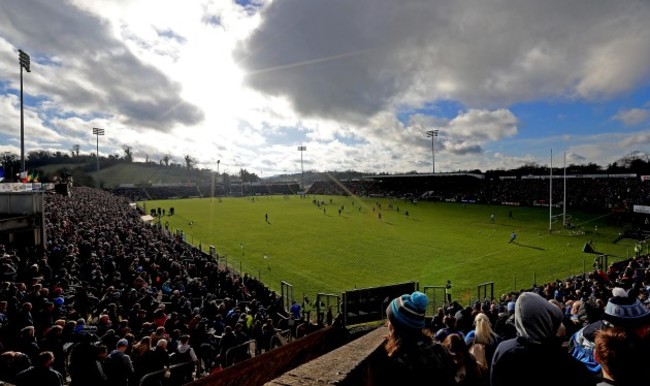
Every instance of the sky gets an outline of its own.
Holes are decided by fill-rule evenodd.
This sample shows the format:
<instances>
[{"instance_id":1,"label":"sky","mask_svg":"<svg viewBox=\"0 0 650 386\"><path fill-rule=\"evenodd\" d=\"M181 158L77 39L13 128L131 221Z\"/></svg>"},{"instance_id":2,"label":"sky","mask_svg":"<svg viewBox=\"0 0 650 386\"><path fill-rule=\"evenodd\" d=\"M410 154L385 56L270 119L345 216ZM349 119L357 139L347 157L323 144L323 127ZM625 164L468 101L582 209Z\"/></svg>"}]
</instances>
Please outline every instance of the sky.
<instances>
[{"instance_id":1,"label":"sky","mask_svg":"<svg viewBox=\"0 0 650 386\"><path fill-rule=\"evenodd\" d=\"M0 0L0 151L20 155L20 83L19 48L31 56L31 72L23 71L25 155L34 150L70 152L77 144L83 153L124 155L123 147L129 145L136 161L160 161L166 154L181 165L188 154L199 162L196 166L236 175L242 168L263 178L302 170L353 170L370 173L443 172L508 169L530 164L555 165L593 163L605 166L635 151L649 151L650 133L650 1L644 0L272 0L201 0L183 1L139 0ZM105 135L98 138L92 134L93 127L105 129ZM427 136L427 131L437 131L437 137Z\"/></svg>"}]
</instances>

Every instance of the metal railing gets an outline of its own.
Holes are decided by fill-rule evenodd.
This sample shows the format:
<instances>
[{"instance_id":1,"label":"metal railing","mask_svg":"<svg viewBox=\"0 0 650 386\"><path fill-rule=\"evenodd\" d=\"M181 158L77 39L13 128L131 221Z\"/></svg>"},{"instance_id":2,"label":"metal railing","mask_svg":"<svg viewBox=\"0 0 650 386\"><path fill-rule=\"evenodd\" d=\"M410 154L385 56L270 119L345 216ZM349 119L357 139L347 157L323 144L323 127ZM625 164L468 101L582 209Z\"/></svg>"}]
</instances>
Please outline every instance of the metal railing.
<instances>
[{"instance_id":1,"label":"metal railing","mask_svg":"<svg viewBox=\"0 0 650 386\"><path fill-rule=\"evenodd\" d=\"M238 358L237 354L240 354L244 360L254 357L256 352L256 348L257 342L252 339L251 340L230 348L226 351L225 356L225 361L224 368L238 362L234 361ZM236 359L232 359L233 354Z\"/></svg>"},{"instance_id":2,"label":"metal railing","mask_svg":"<svg viewBox=\"0 0 650 386\"><path fill-rule=\"evenodd\" d=\"M171 375L171 371L178 368L185 366L193 365L193 362L189 361L167 366L161 370L156 371L152 372L146 374L140 379L139 386L144 386L146 381L158 375L162 375L164 378L168 379ZM165 373L167 373L170 375L165 376Z\"/></svg>"}]
</instances>

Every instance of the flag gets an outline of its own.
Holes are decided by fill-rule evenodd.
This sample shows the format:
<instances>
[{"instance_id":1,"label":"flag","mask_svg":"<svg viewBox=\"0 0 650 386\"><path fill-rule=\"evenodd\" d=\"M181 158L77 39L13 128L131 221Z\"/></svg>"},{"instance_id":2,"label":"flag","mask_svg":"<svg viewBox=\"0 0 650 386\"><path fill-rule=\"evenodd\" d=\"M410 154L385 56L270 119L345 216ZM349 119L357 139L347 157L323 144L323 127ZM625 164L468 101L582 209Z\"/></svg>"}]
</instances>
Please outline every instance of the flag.
<instances>
[{"instance_id":1,"label":"flag","mask_svg":"<svg viewBox=\"0 0 650 386\"><path fill-rule=\"evenodd\" d=\"M28 172L26 171L24 171L17 174L17 175L22 183L27 183L28 181Z\"/></svg>"},{"instance_id":2,"label":"flag","mask_svg":"<svg viewBox=\"0 0 650 386\"><path fill-rule=\"evenodd\" d=\"M4 168L0 166L0 182L4 180L4 176L5 176L4 172Z\"/></svg>"}]
</instances>

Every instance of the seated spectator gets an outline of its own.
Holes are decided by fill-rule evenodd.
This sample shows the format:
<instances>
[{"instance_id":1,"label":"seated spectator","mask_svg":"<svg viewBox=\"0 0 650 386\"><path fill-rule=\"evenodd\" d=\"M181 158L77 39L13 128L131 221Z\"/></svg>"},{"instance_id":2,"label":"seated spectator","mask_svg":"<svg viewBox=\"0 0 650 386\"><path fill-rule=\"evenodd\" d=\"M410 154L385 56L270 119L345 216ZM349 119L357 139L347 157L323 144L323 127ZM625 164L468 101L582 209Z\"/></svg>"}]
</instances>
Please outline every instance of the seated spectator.
<instances>
[{"instance_id":1,"label":"seated spectator","mask_svg":"<svg viewBox=\"0 0 650 386\"><path fill-rule=\"evenodd\" d=\"M382 358L380 363L381 375L377 377L378 384L385 385L410 384L418 384L427 379L438 385L454 385L454 363L449 353L445 347L434 341L429 330L425 328L425 314L428 303L427 296L420 292L415 292L410 295L406 294L392 300L385 311L388 317L386 324L389 333L385 346L387 356Z\"/></svg>"},{"instance_id":2,"label":"seated spectator","mask_svg":"<svg viewBox=\"0 0 650 386\"><path fill-rule=\"evenodd\" d=\"M641 339L629 329L618 327L600 329L595 333L594 355L596 362L600 365L603 379L599 386L615 385L620 386L645 385L650 384L650 371L647 364L650 363L650 350L648 339Z\"/></svg>"},{"instance_id":3,"label":"seated spectator","mask_svg":"<svg viewBox=\"0 0 650 386\"><path fill-rule=\"evenodd\" d=\"M545 299L541 295L531 292L524 292L518 298L515 305L515 325L517 333L517 337L502 342L498 345L493 358L490 373L490 386L512 386L524 383L528 386L544 386L561 383L574 386L595 384L589 375L588 371L578 362L573 359L562 345L562 340L558 338L557 334L560 329L563 316L562 310Z\"/></svg>"},{"instance_id":4,"label":"seated spectator","mask_svg":"<svg viewBox=\"0 0 650 386\"><path fill-rule=\"evenodd\" d=\"M456 385L469 386L481 386L487 384L488 376L487 367L479 363L474 356L469 352L468 348L461 336L457 334L450 334L445 339L442 344L448 349L454 362L455 376Z\"/></svg>"},{"instance_id":5,"label":"seated spectator","mask_svg":"<svg viewBox=\"0 0 650 386\"><path fill-rule=\"evenodd\" d=\"M462 332L457 329L456 324L456 320L455 316L451 315L446 315L443 319L443 324L446 326L436 332L435 333L434 337L436 341L441 342L450 334L458 334L463 336Z\"/></svg>"},{"instance_id":6,"label":"seated spectator","mask_svg":"<svg viewBox=\"0 0 650 386\"><path fill-rule=\"evenodd\" d=\"M465 341L469 348L470 352L476 357L477 361L487 369L489 369L496 348L501 341L500 336L493 331L491 325L490 321L487 315L483 313L478 313L475 317L475 329L469 332L465 338Z\"/></svg>"},{"instance_id":7,"label":"seated spectator","mask_svg":"<svg viewBox=\"0 0 650 386\"><path fill-rule=\"evenodd\" d=\"M584 364L587 369L595 376L599 376L601 371L601 365L595 360L594 353L595 337L597 332L603 329L611 327L620 327L629 329L634 333L641 338L645 337L650 329L650 311L636 298L629 297L627 292L623 288L617 287L612 290L613 297L608 302L603 313L596 313L601 317L582 328L572 335L569 341L569 349L572 356Z\"/></svg>"}]
</instances>

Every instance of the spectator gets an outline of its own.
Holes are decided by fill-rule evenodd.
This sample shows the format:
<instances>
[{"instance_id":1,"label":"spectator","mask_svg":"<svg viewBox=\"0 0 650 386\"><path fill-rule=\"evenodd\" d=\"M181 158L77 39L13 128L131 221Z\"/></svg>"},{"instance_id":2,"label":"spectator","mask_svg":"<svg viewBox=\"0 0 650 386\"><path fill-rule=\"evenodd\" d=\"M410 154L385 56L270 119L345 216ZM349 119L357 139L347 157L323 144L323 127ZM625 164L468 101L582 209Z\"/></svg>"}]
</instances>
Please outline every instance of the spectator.
<instances>
[{"instance_id":1,"label":"spectator","mask_svg":"<svg viewBox=\"0 0 650 386\"><path fill-rule=\"evenodd\" d=\"M595 384L590 377L587 370L570 356L557 334L560 329L563 313L561 309L550 303L540 295L530 292L524 292L518 298L515 305L515 325L518 337L501 342L497 347L493 359L490 372L490 386L498 386L521 385L524 381L527 386L544 386L561 383L574 386Z\"/></svg>"},{"instance_id":2,"label":"spectator","mask_svg":"<svg viewBox=\"0 0 650 386\"><path fill-rule=\"evenodd\" d=\"M479 363L487 369L490 368L492 359L497 346L501 342L501 338L492 329L490 321L487 315L483 313L478 313L475 317L475 329L469 332L465 338L465 342L468 344L469 350Z\"/></svg>"},{"instance_id":3,"label":"spectator","mask_svg":"<svg viewBox=\"0 0 650 386\"><path fill-rule=\"evenodd\" d=\"M454 363L456 385L469 386L478 386L487 385L488 375L487 368L478 362L474 356L470 353L466 344L461 336L457 334L449 334L442 343L449 351Z\"/></svg>"},{"instance_id":4,"label":"spectator","mask_svg":"<svg viewBox=\"0 0 650 386\"><path fill-rule=\"evenodd\" d=\"M273 339L276 334L276 331L273 324L273 319L267 317L266 323L262 327L262 335L261 344L263 351L270 351L272 347Z\"/></svg>"},{"instance_id":5,"label":"spectator","mask_svg":"<svg viewBox=\"0 0 650 386\"><path fill-rule=\"evenodd\" d=\"M294 300L292 300L292 304L290 308L290 312L293 317L294 320L300 320L301 316L301 306Z\"/></svg>"},{"instance_id":6,"label":"spectator","mask_svg":"<svg viewBox=\"0 0 650 386\"><path fill-rule=\"evenodd\" d=\"M385 311L388 317L386 324L389 333L385 347L386 356L380 366L382 372L378 379L378 383L382 385L411 384L420 384L425 378L438 385L454 385L454 366L453 361L446 348L434 341L429 330L425 328L425 314L428 302L427 296L420 292L415 292L410 295L406 294L392 300Z\"/></svg>"},{"instance_id":7,"label":"spectator","mask_svg":"<svg viewBox=\"0 0 650 386\"><path fill-rule=\"evenodd\" d=\"M436 341L441 342L450 334L458 334L463 336L462 332L457 329L456 324L456 320L455 316L451 315L446 315L443 319L443 323L445 327L437 331L434 336Z\"/></svg>"},{"instance_id":8,"label":"spectator","mask_svg":"<svg viewBox=\"0 0 650 386\"><path fill-rule=\"evenodd\" d=\"M52 352L54 356L54 360L51 366L65 378L67 377L66 363L66 357L63 344L61 337L63 328L58 325L54 325L48 330L46 332L40 346L41 350L44 350Z\"/></svg>"},{"instance_id":9,"label":"spectator","mask_svg":"<svg viewBox=\"0 0 650 386\"><path fill-rule=\"evenodd\" d=\"M183 335L180 339L180 344L171 358L171 362L174 364L185 364L177 368L172 371L172 375L170 379L170 385L183 385L190 382L194 379L193 375L198 361L198 358L189 343L190 339L190 335Z\"/></svg>"},{"instance_id":10,"label":"spectator","mask_svg":"<svg viewBox=\"0 0 650 386\"><path fill-rule=\"evenodd\" d=\"M166 367L170 365L170 357L166 347L168 343L166 339L159 339L155 348L152 352L152 366L151 371L153 372L162 370ZM152 377L149 381L145 381L143 386L158 386L166 383L163 383L165 379L164 374L160 374Z\"/></svg>"},{"instance_id":11,"label":"spectator","mask_svg":"<svg viewBox=\"0 0 650 386\"><path fill-rule=\"evenodd\" d=\"M304 296L301 308L302 320L302 321L307 322L311 321L311 316L312 304L308 297Z\"/></svg>"},{"instance_id":12,"label":"spectator","mask_svg":"<svg viewBox=\"0 0 650 386\"><path fill-rule=\"evenodd\" d=\"M135 371L131 359L125 352L127 349L129 344L126 339L120 339L116 345L116 349L109 354L104 363L104 370L108 377L108 386L129 386L130 383L134 378Z\"/></svg>"},{"instance_id":13,"label":"spectator","mask_svg":"<svg viewBox=\"0 0 650 386\"><path fill-rule=\"evenodd\" d=\"M32 363L36 363L37 357L41 350L39 345L36 340L35 334L35 330L33 326L27 326L20 330L19 340L17 344L17 351L21 352L27 355Z\"/></svg>"},{"instance_id":14,"label":"spectator","mask_svg":"<svg viewBox=\"0 0 650 386\"><path fill-rule=\"evenodd\" d=\"M135 373L134 378L138 384L144 375L152 371L154 366L153 361L151 342L151 336L143 336L132 348L132 352L130 356L132 361Z\"/></svg>"},{"instance_id":15,"label":"spectator","mask_svg":"<svg viewBox=\"0 0 650 386\"><path fill-rule=\"evenodd\" d=\"M41 386L64 386L64 379L62 375L51 367L54 361L54 354L49 351L43 351L38 356L34 365L16 375L16 386L32 386L36 385Z\"/></svg>"},{"instance_id":16,"label":"spectator","mask_svg":"<svg viewBox=\"0 0 650 386\"><path fill-rule=\"evenodd\" d=\"M106 385L107 378L103 371L100 360L100 349L92 343L92 336L89 334L84 334L80 336L80 341L72 347L69 360L69 373L71 380L70 386L98 385Z\"/></svg>"},{"instance_id":17,"label":"spectator","mask_svg":"<svg viewBox=\"0 0 650 386\"><path fill-rule=\"evenodd\" d=\"M32 364L30 357L23 353L14 351L7 351L0 354L0 380L15 384L16 382L16 375L22 371L30 367Z\"/></svg>"},{"instance_id":18,"label":"spectator","mask_svg":"<svg viewBox=\"0 0 650 386\"><path fill-rule=\"evenodd\" d=\"M650 360L650 350L647 339L641 339L629 329L617 327L600 329L595 333L594 357L601 367L603 381L597 385L602 386L612 385L621 386L644 385L650 384L650 370L648 370L648 364Z\"/></svg>"}]
</instances>

